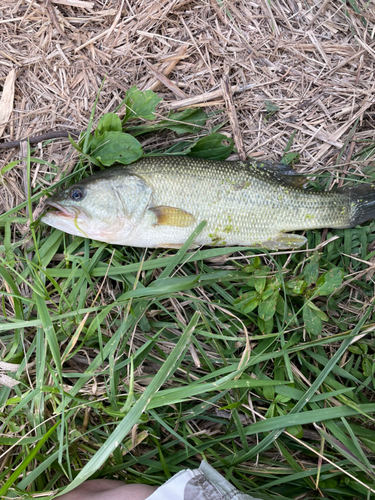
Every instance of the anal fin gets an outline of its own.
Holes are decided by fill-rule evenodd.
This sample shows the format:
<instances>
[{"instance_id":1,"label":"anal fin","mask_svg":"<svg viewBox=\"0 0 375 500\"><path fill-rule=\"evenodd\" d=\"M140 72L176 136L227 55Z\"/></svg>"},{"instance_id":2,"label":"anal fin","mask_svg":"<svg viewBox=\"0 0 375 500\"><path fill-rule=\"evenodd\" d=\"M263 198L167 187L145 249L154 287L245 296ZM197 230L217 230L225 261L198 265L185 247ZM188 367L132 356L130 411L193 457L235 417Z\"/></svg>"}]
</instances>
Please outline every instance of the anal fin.
<instances>
[{"instance_id":1,"label":"anal fin","mask_svg":"<svg viewBox=\"0 0 375 500\"><path fill-rule=\"evenodd\" d=\"M275 238L262 243L262 246L271 250L286 249L284 250L292 249L296 249L302 247L306 243L307 239L303 236L296 234L281 233Z\"/></svg>"},{"instance_id":2,"label":"anal fin","mask_svg":"<svg viewBox=\"0 0 375 500\"><path fill-rule=\"evenodd\" d=\"M182 244L164 243L163 243L156 246L159 248L166 248L175 249L179 249L184 245ZM194 249L198 248L198 245L194 244L193 244L188 248L190 249Z\"/></svg>"}]
</instances>

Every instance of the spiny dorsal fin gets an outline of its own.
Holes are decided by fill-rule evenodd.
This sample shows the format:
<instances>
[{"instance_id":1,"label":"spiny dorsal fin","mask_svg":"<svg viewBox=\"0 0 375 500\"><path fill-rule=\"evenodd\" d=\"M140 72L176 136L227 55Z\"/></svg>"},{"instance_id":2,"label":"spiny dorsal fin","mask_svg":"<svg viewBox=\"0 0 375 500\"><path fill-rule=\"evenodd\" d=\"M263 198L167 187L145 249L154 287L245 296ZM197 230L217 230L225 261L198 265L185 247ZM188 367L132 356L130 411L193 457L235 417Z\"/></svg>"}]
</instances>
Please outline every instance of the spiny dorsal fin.
<instances>
[{"instance_id":1,"label":"spiny dorsal fin","mask_svg":"<svg viewBox=\"0 0 375 500\"><path fill-rule=\"evenodd\" d=\"M195 218L192 214L185 211L179 208L172 207L166 206L157 206L159 207L150 208L150 211L154 213L157 217L157 221L154 225L164 225L180 227L189 227L195 223Z\"/></svg>"},{"instance_id":2,"label":"spiny dorsal fin","mask_svg":"<svg viewBox=\"0 0 375 500\"><path fill-rule=\"evenodd\" d=\"M264 170L272 174L273 177L282 182L288 185L296 187L302 187L306 181L305 177L297 172L288 164L267 162L267 161L262 162L255 160L250 160L245 162L247 166L251 169L259 169Z\"/></svg>"}]
</instances>

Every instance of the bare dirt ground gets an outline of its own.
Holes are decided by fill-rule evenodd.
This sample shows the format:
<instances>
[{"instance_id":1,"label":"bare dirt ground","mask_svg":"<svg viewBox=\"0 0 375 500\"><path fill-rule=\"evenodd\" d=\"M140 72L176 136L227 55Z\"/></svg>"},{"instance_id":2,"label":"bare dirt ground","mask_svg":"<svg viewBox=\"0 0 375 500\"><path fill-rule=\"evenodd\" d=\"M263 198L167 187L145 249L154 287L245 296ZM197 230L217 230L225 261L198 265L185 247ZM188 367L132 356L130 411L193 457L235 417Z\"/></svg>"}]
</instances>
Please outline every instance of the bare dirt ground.
<instances>
[{"instance_id":1,"label":"bare dirt ground","mask_svg":"<svg viewBox=\"0 0 375 500\"><path fill-rule=\"evenodd\" d=\"M6 87L1 102L1 142L20 140L54 131L81 131L86 128L95 97L105 75L106 79L99 101L96 116L115 109L129 87L135 84L141 89L154 88L163 99L158 112L165 116L169 110L181 108L195 101L195 106L204 106L208 112L225 108L221 84L223 75L228 75L232 86L252 86L233 95L239 126L235 139L239 148L241 134L246 154L259 159L280 160L290 137L295 133L291 151L301 153L296 167L308 173L330 169L339 164L342 173L346 171L348 162L355 165L356 154L372 141L374 125L375 6L370 2L329 0L322 1L266 0L239 1L145 0L137 2L130 0L89 1L83 0L12 1L2 0L0 4L0 85ZM10 209L26 199L23 168L21 163L0 178L0 213ZM66 151L72 147L64 137L47 145L39 144L36 156L54 163L65 172L74 165L74 155L68 166ZM50 185L58 173L47 166L34 165L31 178ZM1 149L0 168L24 156L23 148ZM233 129L229 120L223 131L231 136ZM161 84L156 77L157 72L166 74ZM357 166L360 172L364 164L362 160ZM341 181L332 176L333 184Z\"/></svg>"}]
</instances>

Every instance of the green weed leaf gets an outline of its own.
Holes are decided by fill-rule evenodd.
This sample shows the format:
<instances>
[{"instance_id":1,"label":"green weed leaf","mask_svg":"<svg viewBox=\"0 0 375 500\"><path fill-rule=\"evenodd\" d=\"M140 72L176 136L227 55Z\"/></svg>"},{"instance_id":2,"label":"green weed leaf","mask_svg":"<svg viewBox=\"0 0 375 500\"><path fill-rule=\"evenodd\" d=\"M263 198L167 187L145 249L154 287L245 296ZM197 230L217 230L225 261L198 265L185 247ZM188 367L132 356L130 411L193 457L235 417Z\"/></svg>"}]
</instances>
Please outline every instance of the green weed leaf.
<instances>
[{"instance_id":1,"label":"green weed leaf","mask_svg":"<svg viewBox=\"0 0 375 500\"><path fill-rule=\"evenodd\" d=\"M222 134L217 133L213 133L199 140L194 146L190 148L190 152L187 153L187 156L202 158L207 158L215 160L224 160L230 155L233 150L234 145L234 141L226 136Z\"/></svg>"},{"instance_id":2,"label":"green weed leaf","mask_svg":"<svg viewBox=\"0 0 375 500\"><path fill-rule=\"evenodd\" d=\"M267 280L266 277L257 277L254 281L254 286L257 292L261 295L264 290L266 285Z\"/></svg>"},{"instance_id":3,"label":"green weed leaf","mask_svg":"<svg viewBox=\"0 0 375 500\"><path fill-rule=\"evenodd\" d=\"M136 88L138 87L134 86L127 90L123 103L126 107L126 112L121 124L123 124L130 120L140 118L147 120L155 120L155 109L157 105L162 99L157 94L150 90L142 92Z\"/></svg>"},{"instance_id":4,"label":"green weed leaf","mask_svg":"<svg viewBox=\"0 0 375 500\"><path fill-rule=\"evenodd\" d=\"M287 294L288 292L293 295L302 295L305 290L307 286L307 284L304 280L300 280L296 279L298 280L292 280L286 283Z\"/></svg>"},{"instance_id":5,"label":"green weed leaf","mask_svg":"<svg viewBox=\"0 0 375 500\"><path fill-rule=\"evenodd\" d=\"M297 162L299 160L300 156L300 154L295 152L289 152L283 157L282 162L289 165L289 164L293 164L293 162Z\"/></svg>"},{"instance_id":6,"label":"green weed leaf","mask_svg":"<svg viewBox=\"0 0 375 500\"><path fill-rule=\"evenodd\" d=\"M201 131L201 128L206 124L207 116L201 108L197 109L190 109L179 112L169 114L168 118L163 120L159 123L155 124L132 126L126 127L126 131L130 132L134 136L155 132L164 129L168 129L177 133L178 135L188 133L196 133ZM191 143L182 142L174 145L168 149L168 153L176 152L175 149L182 151L191 145Z\"/></svg>"},{"instance_id":7,"label":"green weed leaf","mask_svg":"<svg viewBox=\"0 0 375 500\"><path fill-rule=\"evenodd\" d=\"M315 311L316 315L323 321L328 321L328 318L326 314L322 311L312 302L308 302L307 306L314 311Z\"/></svg>"},{"instance_id":8,"label":"green weed leaf","mask_svg":"<svg viewBox=\"0 0 375 500\"><path fill-rule=\"evenodd\" d=\"M128 134L120 132L104 132L100 137L94 138L89 148L96 148L92 151L92 155L100 161L104 166L109 166L116 162L124 164L129 164L139 159L142 155L142 147L138 140Z\"/></svg>"},{"instance_id":9,"label":"green weed leaf","mask_svg":"<svg viewBox=\"0 0 375 500\"><path fill-rule=\"evenodd\" d=\"M336 291L340 286L342 282L344 277L344 273L342 269L335 267L322 275L317 282L317 291L319 295L326 296L330 295Z\"/></svg>"},{"instance_id":10,"label":"green weed leaf","mask_svg":"<svg viewBox=\"0 0 375 500\"><path fill-rule=\"evenodd\" d=\"M371 376L373 373L373 363L369 358L365 357L362 362L362 367L363 373L365 377Z\"/></svg>"},{"instance_id":11,"label":"green weed leaf","mask_svg":"<svg viewBox=\"0 0 375 500\"><path fill-rule=\"evenodd\" d=\"M265 300L262 301L259 306L258 311L259 316L265 321L272 319L276 311L276 305L279 295L279 291L275 291L270 297Z\"/></svg>"},{"instance_id":12,"label":"green weed leaf","mask_svg":"<svg viewBox=\"0 0 375 500\"><path fill-rule=\"evenodd\" d=\"M257 324L260 330L263 334L269 334L272 332L273 326L273 318L266 320L266 321L259 317L258 316Z\"/></svg>"},{"instance_id":13,"label":"green weed leaf","mask_svg":"<svg viewBox=\"0 0 375 500\"><path fill-rule=\"evenodd\" d=\"M271 101L270 100L266 100L264 104L265 104L266 114L266 119L270 118L271 117L276 113L278 112L280 108Z\"/></svg>"},{"instance_id":14,"label":"green weed leaf","mask_svg":"<svg viewBox=\"0 0 375 500\"><path fill-rule=\"evenodd\" d=\"M319 270L319 262L320 256L317 254L315 254L310 261L306 266L303 273L305 281L309 285L316 282L318 280Z\"/></svg>"},{"instance_id":15,"label":"green weed leaf","mask_svg":"<svg viewBox=\"0 0 375 500\"><path fill-rule=\"evenodd\" d=\"M310 334L314 336L319 336L322 331L322 320L320 316L315 309L309 307L311 303L307 303L303 310L303 318L306 330Z\"/></svg>"},{"instance_id":16,"label":"green weed leaf","mask_svg":"<svg viewBox=\"0 0 375 500\"><path fill-rule=\"evenodd\" d=\"M206 122L207 116L201 108L196 109L188 109L181 112L169 113L168 119L160 121L160 125L179 134L190 133L194 133L199 132ZM173 123L172 119L178 122L187 122L185 123Z\"/></svg>"},{"instance_id":17,"label":"green weed leaf","mask_svg":"<svg viewBox=\"0 0 375 500\"><path fill-rule=\"evenodd\" d=\"M236 299L233 303L233 305L239 309L245 314L246 314L254 310L258 305L260 301L258 293L254 291L242 295Z\"/></svg>"},{"instance_id":18,"label":"green weed leaf","mask_svg":"<svg viewBox=\"0 0 375 500\"><path fill-rule=\"evenodd\" d=\"M122 132L122 127L120 118L116 114L112 113L106 113L99 121L98 125L95 131L95 137L101 136L106 132Z\"/></svg>"}]
</instances>

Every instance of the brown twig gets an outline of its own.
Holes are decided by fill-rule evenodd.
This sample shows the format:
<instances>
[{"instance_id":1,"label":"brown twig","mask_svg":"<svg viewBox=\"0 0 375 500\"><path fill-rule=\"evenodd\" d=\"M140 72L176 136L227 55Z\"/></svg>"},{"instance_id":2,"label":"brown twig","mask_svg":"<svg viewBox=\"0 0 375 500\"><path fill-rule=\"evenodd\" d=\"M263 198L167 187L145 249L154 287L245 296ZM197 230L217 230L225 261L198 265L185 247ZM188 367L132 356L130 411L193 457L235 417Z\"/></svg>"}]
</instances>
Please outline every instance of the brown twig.
<instances>
[{"instance_id":1,"label":"brown twig","mask_svg":"<svg viewBox=\"0 0 375 500\"><path fill-rule=\"evenodd\" d=\"M49 16L51 20L51 21L58 32L63 38L67 38L61 26L57 17L54 6L51 4L51 0L46 0L46 1L45 5Z\"/></svg>"},{"instance_id":2,"label":"brown twig","mask_svg":"<svg viewBox=\"0 0 375 500\"><path fill-rule=\"evenodd\" d=\"M194 104L205 102L208 102L219 97L223 96L223 91L221 87L217 90L209 92L190 98L180 101L165 104L165 107L167 107L171 110L176 109L183 107L188 107ZM281 81L289 74L290 70L289 68L285 74L278 78L262 83L257 84L253 84L239 85L231 86L231 92L233 93L242 92L246 90L253 89L270 85Z\"/></svg>"},{"instance_id":3,"label":"brown twig","mask_svg":"<svg viewBox=\"0 0 375 500\"><path fill-rule=\"evenodd\" d=\"M41 136L30 137L29 140L30 145L38 143L46 140L58 138L66 138L70 135L72 136L79 137L80 132L76 131L67 132L63 131L54 131L39 135ZM15 147L19 147L21 143L28 139L22 139L22 140L6 142L0 143L0 149L9 149Z\"/></svg>"},{"instance_id":4,"label":"brown twig","mask_svg":"<svg viewBox=\"0 0 375 500\"><path fill-rule=\"evenodd\" d=\"M215 84L215 80L213 72L210 66L207 62L202 53L192 33L185 21L183 17L181 15L180 19L197 50L203 62L207 68L211 75L211 84Z\"/></svg>"},{"instance_id":5,"label":"brown twig","mask_svg":"<svg viewBox=\"0 0 375 500\"><path fill-rule=\"evenodd\" d=\"M155 68L146 60L144 60L145 63L148 68L153 72L157 79L173 92L179 99L186 99L187 95L173 83L163 74Z\"/></svg>"},{"instance_id":6,"label":"brown twig","mask_svg":"<svg viewBox=\"0 0 375 500\"><path fill-rule=\"evenodd\" d=\"M228 75L224 75L221 82L221 87L227 110L231 126L233 133L233 138L236 145L237 151L240 159L244 161L247 157L242 136L238 121L236 110L234 105L230 83Z\"/></svg>"},{"instance_id":7,"label":"brown twig","mask_svg":"<svg viewBox=\"0 0 375 500\"><path fill-rule=\"evenodd\" d=\"M169 59L169 64L162 70L162 74L166 77L170 74L178 63L185 55L188 48L188 44L186 44L179 48L176 54ZM162 85L162 83L158 78L152 82L148 84L144 90L148 90L157 91Z\"/></svg>"}]
</instances>

